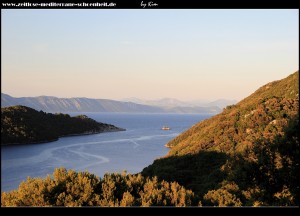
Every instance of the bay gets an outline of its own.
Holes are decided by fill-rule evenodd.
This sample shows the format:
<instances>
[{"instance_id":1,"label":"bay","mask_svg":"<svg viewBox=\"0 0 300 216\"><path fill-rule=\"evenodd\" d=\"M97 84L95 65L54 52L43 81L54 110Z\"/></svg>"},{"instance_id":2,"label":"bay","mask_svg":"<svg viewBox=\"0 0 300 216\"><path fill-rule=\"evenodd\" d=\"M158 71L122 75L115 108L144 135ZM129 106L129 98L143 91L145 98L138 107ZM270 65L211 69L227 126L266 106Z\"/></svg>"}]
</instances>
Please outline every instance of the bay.
<instances>
[{"instance_id":1,"label":"bay","mask_svg":"<svg viewBox=\"0 0 300 216\"><path fill-rule=\"evenodd\" d=\"M142 171L143 168L151 164L156 159L166 154L170 150L164 146L169 141L198 122L212 116L201 114L145 114L111 113L69 113L71 116L84 114L97 121L115 125L126 129L126 131L103 133L90 135L78 136L64 137L54 142L38 144L32 144L9 146L1 146L1 191L9 191L17 188L22 181L26 180L28 176L33 177L44 177L53 172L55 168L62 167L79 171L88 171L101 177L108 172L121 172L125 170L129 173L136 173ZM164 126L168 126L172 130L160 130Z\"/></svg>"}]
</instances>

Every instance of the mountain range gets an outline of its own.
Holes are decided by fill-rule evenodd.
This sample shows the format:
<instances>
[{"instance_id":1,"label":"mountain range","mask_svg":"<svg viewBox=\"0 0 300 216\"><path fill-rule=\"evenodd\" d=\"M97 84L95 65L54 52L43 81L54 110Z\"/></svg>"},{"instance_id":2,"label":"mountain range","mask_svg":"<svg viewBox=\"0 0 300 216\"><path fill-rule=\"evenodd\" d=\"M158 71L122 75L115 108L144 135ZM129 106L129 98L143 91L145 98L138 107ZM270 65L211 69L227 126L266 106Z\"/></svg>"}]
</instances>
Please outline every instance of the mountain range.
<instances>
[{"instance_id":1,"label":"mountain range","mask_svg":"<svg viewBox=\"0 0 300 216\"><path fill-rule=\"evenodd\" d=\"M122 101L127 102L131 102L146 105L162 107L200 107L218 107L222 109L229 105L235 104L238 101L234 100L224 99L220 99L213 101L203 100L183 101L173 98L165 98L154 100L147 100L131 97L133 98L127 98L122 100Z\"/></svg>"},{"instance_id":2,"label":"mountain range","mask_svg":"<svg viewBox=\"0 0 300 216\"><path fill-rule=\"evenodd\" d=\"M168 104L160 102L161 106L158 107L159 103L153 103L152 105L121 101L102 99L78 98L61 98L49 96L27 97L13 97L7 94L1 93L1 107L5 107L19 105L30 107L37 110L41 110L47 112L113 112L136 113L193 113L214 114L218 113L222 110L217 105L207 106L189 106L184 103L176 103L171 101L170 100Z\"/></svg>"}]
</instances>

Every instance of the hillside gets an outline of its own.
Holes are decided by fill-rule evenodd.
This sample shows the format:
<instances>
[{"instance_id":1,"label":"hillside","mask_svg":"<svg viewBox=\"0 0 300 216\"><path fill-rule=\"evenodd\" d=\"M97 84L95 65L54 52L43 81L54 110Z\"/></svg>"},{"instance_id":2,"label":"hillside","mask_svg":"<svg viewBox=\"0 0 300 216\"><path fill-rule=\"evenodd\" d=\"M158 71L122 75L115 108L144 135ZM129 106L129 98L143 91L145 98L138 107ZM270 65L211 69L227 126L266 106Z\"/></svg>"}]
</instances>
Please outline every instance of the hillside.
<instances>
[{"instance_id":1,"label":"hillside","mask_svg":"<svg viewBox=\"0 0 300 216\"><path fill-rule=\"evenodd\" d=\"M216 106L202 107L197 106L195 107L184 107L180 106L166 107L162 107L146 105L130 102L124 102L112 100L104 99L77 98L60 98L49 96L29 97L25 97L15 98L1 92L1 107L5 107L19 105L27 106L37 110L42 110L45 112L106 112L142 113L195 113L214 114L218 113L222 110Z\"/></svg>"},{"instance_id":2,"label":"hillside","mask_svg":"<svg viewBox=\"0 0 300 216\"><path fill-rule=\"evenodd\" d=\"M41 142L45 142L55 140L62 136L82 134L88 134L104 132L116 131L125 130L112 125L96 122L95 120L91 119L84 115L73 117L71 117L67 114L57 114L45 113L42 111L39 112L31 108L23 106L11 106L13 107L1 108L1 145L6 144L34 143Z\"/></svg>"},{"instance_id":3,"label":"hillside","mask_svg":"<svg viewBox=\"0 0 300 216\"><path fill-rule=\"evenodd\" d=\"M299 182L299 137L298 133L299 125L299 71L287 77L287 78L269 83L260 88L251 95L233 106L228 106L219 114L197 124L169 142L167 146L171 148L168 154L163 158L157 160L151 165L143 170L144 175L156 176L167 181L174 180L186 187L195 191L204 204L209 205L299 205L299 185L295 182ZM229 201L224 203L225 199Z\"/></svg>"},{"instance_id":4,"label":"hillside","mask_svg":"<svg viewBox=\"0 0 300 216\"><path fill-rule=\"evenodd\" d=\"M170 155L190 153L196 153L203 149L215 150L223 152L238 151L242 151L246 146L251 144L255 140L261 137L267 138L271 138L281 133L283 129L287 124L289 119L294 117L298 113L299 107L298 100L299 86L298 81L299 77L298 72L291 75L285 79L280 81L276 81L266 84L251 95L235 105L226 107L223 112L194 126L167 144L171 148Z\"/></svg>"}]
</instances>

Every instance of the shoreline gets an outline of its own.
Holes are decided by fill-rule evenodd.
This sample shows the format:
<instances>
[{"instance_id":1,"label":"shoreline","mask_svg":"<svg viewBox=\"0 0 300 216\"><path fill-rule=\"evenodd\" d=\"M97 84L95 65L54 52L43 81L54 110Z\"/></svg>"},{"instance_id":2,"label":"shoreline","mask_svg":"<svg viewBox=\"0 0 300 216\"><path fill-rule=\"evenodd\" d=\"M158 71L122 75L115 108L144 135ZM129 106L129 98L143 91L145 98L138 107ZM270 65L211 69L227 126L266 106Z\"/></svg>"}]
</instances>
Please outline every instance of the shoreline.
<instances>
[{"instance_id":1,"label":"shoreline","mask_svg":"<svg viewBox=\"0 0 300 216\"><path fill-rule=\"evenodd\" d=\"M76 136L81 136L97 134L103 133L112 132L126 131L127 130L123 128L119 128L117 129L113 129L107 130L96 132L82 132L84 133L71 134L59 136L59 137L54 139L42 141L31 142L21 143L10 143L2 144L1 142L1 147L4 146L9 146L22 145L35 144L39 144L55 142L55 141L59 140L59 138L69 137Z\"/></svg>"},{"instance_id":2,"label":"shoreline","mask_svg":"<svg viewBox=\"0 0 300 216\"><path fill-rule=\"evenodd\" d=\"M172 147L166 144L164 146L167 148L171 149Z\"/></svg>"}]
</instances>

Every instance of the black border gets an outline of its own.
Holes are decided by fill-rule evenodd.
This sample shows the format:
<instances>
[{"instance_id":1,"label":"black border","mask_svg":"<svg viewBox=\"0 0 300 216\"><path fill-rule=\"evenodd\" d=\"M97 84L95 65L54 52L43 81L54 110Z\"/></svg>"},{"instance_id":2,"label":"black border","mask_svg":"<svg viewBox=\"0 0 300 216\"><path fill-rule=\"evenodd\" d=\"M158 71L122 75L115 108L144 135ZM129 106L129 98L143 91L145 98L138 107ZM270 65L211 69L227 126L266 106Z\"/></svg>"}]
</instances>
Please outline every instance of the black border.
<instances>
[{"instance_id":1,"label":"black border","mask_svg":"<svg viewBox=\"0 0 300 216\"><path fill-rule=\"evenodd\" d=\"M213 0L145 0L64 0L33 0L29 1L25 0L2 0L1 3L1 9L235 9L239 8L260 9L299 9L299 5L296 0L275 1L265 2L257 0L246 1L228 0L219 1ZM79 6L76 4L83 4L83 3L87 4L94 3L103 4L99 6L95 5L91 6ZM67 3L76 5L70 6L56 6L59 4L65 4ZM48 4L46 7L39 4L44 3ZM11 4L18 4L18 6L14 6ZM34 6L29 4L35 4L34 3L38 4ZM21 5L25 3L29 3L26 5ZM113 4L107 7L111 3ZM144 6L141 5L143 2Z\"/></svg>"}]
</instances>

